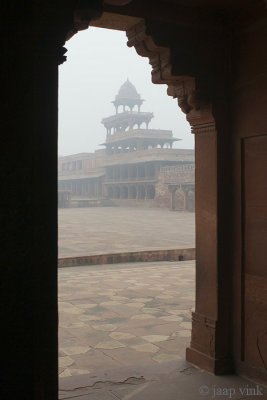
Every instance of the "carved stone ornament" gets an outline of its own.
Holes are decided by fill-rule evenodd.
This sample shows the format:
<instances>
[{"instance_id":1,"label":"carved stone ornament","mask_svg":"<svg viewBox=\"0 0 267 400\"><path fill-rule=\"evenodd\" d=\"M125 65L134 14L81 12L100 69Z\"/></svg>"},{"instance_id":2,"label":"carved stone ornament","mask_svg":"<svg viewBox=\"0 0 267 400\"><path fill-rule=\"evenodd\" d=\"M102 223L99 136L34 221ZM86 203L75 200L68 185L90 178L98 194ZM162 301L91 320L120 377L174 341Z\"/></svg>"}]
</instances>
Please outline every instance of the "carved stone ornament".
<instances>
[{"instance_id":1,"label":"carved stone ornament","mask_svg":"<svg viewBox=\"0 0 267 400\"><path fill-rule=\"evenodd\" d=\"M211 105L209 101L207 93L202 89L201 90L197 89L196 79L191 76L177 76L172 73L171 54L171 50L166 47L158 46L154 41L152 36L147 34L146 26L144 20L131 28L126 32L128 39L127 46L135 48L138 54L144 57L148 57L152 68L152 82L158 84L168 84L167 94L177 99L178 104L182 111L187 115L187 119L192 128L192 133L196 133L197 129L196 125L201 124L213 124L213 130L214 128L214 121L211 110Z\"/></svg>"}]
</instances>

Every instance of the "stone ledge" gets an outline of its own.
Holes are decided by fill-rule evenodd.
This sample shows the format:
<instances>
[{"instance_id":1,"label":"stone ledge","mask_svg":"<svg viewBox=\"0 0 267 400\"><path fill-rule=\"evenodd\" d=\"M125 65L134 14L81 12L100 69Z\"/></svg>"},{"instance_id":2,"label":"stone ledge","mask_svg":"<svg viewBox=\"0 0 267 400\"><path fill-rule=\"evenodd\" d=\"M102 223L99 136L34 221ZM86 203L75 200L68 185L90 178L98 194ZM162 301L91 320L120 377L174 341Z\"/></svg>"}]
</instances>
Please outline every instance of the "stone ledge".
<instances>
[{"instance_id":1,"label":"stone ledge","mask_svg":"<svg viewBox=\"0 0 267 400\"><path fill-rule=\"evenodd\" d=\"M58 258L58 268L69 267L90 265L113 264L121 263L138 262L165 261L180 261L195 260L195 248L186 248L184 249L175 249L153 250L140 251L132 252L116 253L102 254L92 255L86 256L76 257Z\"/></svg>"}]
</instances>

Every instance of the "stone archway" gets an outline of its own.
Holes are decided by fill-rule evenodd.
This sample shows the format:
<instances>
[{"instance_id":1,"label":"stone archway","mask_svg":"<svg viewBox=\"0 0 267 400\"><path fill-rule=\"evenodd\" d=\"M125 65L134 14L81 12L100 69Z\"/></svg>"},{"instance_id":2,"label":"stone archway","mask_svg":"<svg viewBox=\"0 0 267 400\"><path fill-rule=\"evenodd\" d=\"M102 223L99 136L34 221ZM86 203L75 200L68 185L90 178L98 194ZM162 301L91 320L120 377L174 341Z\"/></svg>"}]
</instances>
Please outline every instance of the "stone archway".
<instances>
[{"instance_id":1,"label":"stone archway","mask_svg":"<svg viewBox=\"0 0 267 400\"><path fill-rule=\"evenodd\" d=\"M118 0L108 0L104 10L113 13L114 18L103 17L102 26L115 28L121 23L129 35L129 44L135 47L140 55L150 57L153 83L168 83L168 93L178 98L179 105L187 115L196 139L197 292L196 311L193 316L192 342L187 358L201 367L217 373L230 372L234 369L252 377L267 379L263 368L251 367L246 359L246 306L252 292L247 293L248 267L254 273L260 253L252 249L256 257L252 262L246 258L246 252L251 249L246 236L252 234L247 217L266 226L262 217L257 220L252 212L255 202L244 189L244 178L252 193L262 188L249 178L254 174L264 183L267 179L261 175L266 165L259 154L266 140L266 60L263 56L266 52L266 2L233 1L229 2L190 1L186 7L174 1L171 12L166 2L157 1L153 8L146 2L138 2L140 7L116 8L115 4L124 4ZM5 73L2 89L5 97L3 116L6 122L4 139L1 143L2 185L5 189L2 228L4 235L2 259L9 267L2 270L2 297L6 307L2 323L5 334L5 346L9 354L5 371L5 397L9 398L12 387L13 397L21 398L21 393L28 393L30 398L57 399L57 127L57 103L58 65L66 59L64 41L102 15L103 1L79 2L70 0L63 6L61 2L33 2L33 6L24 7L15 3L9 7L3 19L8 40L3 41L5 56L2 61ZM251 333L254 356L261 362L255 335ZM257 311L256 304L252 303L251 312ZM146 26L139 20L146 15ZM252 287L262 288L254 280ZM264 245L260 250L265 254ZM34 14L34 22L29 16Z\"/></svg>"},{"instance_id":2,"label":"stone archway","mask_svg":"<svg viewBox=\"0 0 267 400\"><path fill-rule=\"evenodd\" d=\"M136 187L137 186L130 186L129 189L129 199L136 199L137 192Z\"/></svg>"},{"instance_id":3,"label":"stone archway","mask_svg":"<svg viewBox=\"0 0 267 400\"><path fill-rule=\"evenodd\" d=\"M155 195L155 189L154 185L148 185L147 188L147 199L152 200L150 199L154 199Z\"/></svg>"},{"instance_id":4,"label":"stone archway","mask_svg":"<svg viewBox=\"0 0 267 400\"><path fill-rule=\"evenodd\" d=\"M128 186L121 186L120 191L120 198L123 199L128 199L129 197L129 193Z\"/></svg>"},{"instance_id":5,"label":"stone archway","mask_svg":"<svg viewBox=\"0 0 267 400\"><path fill-rule=\"evenodd\" d=\"M199 76L195 79L193 71L188 74L174 73L175 67L178 72L180 60L176 57L175 50L167 46L170 40L170 33L167 26L160 40L157 36L158 23L146 23L142 20L126 29L129 47L134 47L139 55L149 58L152 69L152 82L158 84L165 83L168 87L167 94L178 100L178 105L187 116L187 119L191 126L192 131L196 136L196 156L197 166L196 171L197 191L196 196L197 200L196 215L196 246L206 250L198 253L197 270L200 271L202 265L213 265L206 272L210 277L203 282L201 280L201 274L197 274L196 279L197 289L196 310L193 316L193 326L191 346L187 351L187 359L212 371L227 371L229 367L231 358L230 353L226 356L216 352L216 345L217 327L220 327L220 336L230 323L230 315L221 309L218 315L219 292L218 288L222 289L228 285L231 279L230 273L226 275L228 279L219 280L219 275L213 272L219 270L220 261L217 256L218 224L218 178L219 174L218 165L217 145L218 131L215 126L215 116L216 112L223 118L223 111L217 109L216 101L210 102L210 82ZM201 210L205 209L217 216L212 220L203 220ZM215 239L208 243L202 235L202 229L209 231ZM200 293L209 291L214 301L205 304L204 298ZM128 188L124 187L121 190L121 197L125 199L129 197ZM140 177L145 177L145 168L141 164L138 172ZM199 158L206 159L205 163L198 164ZM202 180L203 175L209 175L209 180ZM207 67L210 72L212 67L208 64L209 59L207 56ZM211 325L206 324L206 318L212 321ZM230 342L225 346L230 350ZM198 352L201 347L201 356ZM219 36L216 40L222 40ZM217 48L214 42L213 48ZM225 342L229 338L225 336ZM189 63L187 67L193 66ZM217 87L216 91L222 89ZM220 60L221 55L216 62Z\"/></svg>"},{"instance_id":6,"label":"stone archway","mask_svg":"<svg viewBox=\"0 0 267 400\"><path fill-rule=\"evenodd\" d=\"M107 192L108 198L113 199L113 188L114 187L110 186L107 188Z\"/></svg>"},{"instance_id":7,"label":"stone archway","mask_svg":"<svg viewBox=\"0 0 267 400\"><path fill-rule=\"evenodd\" d=\"M144 200L146 195L145 186L143 185L138 185L137 190L137 198L141 200Z\"/></svg>"},{"instance_id":8,"label":"stone archway","mask_svg":"<svg viewBox=\"0 0 267 400\"><path fill-rule=\"evenodd\" d=\"M120 197L120 187L119 186L115 186L114 189L114 197L115 199L119 199Z\"/></svg>"}]
</instances>

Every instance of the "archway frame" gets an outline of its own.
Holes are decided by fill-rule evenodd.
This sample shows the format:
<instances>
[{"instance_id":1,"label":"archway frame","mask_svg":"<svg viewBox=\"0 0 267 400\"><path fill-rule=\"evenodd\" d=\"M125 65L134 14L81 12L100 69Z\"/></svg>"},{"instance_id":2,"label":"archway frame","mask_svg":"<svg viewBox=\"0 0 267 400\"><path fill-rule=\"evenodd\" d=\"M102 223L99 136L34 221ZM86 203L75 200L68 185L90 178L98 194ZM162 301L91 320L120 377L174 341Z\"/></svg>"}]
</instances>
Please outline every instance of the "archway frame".
<instances>
[{"instance_id":1,"label":"archway frame","mask_svg":"<svg viewBox=\"0 0 267 400\"><path fill-rule=\"evenodd\" d=\"M6 267L2 269L3 342L8 353L5 363L3 397L9 398L11 388L15 399L27 393L28 398L57 398L57 173L57 123L58 65L66 59L64 45L67 38L91 24L114 29L131 30L137 48L151 59L153 82L169 84L169 95L178 96L180 105L190 120L196 143L196 211L197 247L196 308L194 316L191 346L187 356L196 364L217 373L234 370L256 380L266 381L266 370L251 367L247 361L244 342L246 289L245 285L246 261L244 242L246 231L244 215L246 197L243 192L243 144L259 135L266 141L266 58L267 0L253 0L168 2L159 0L153 2L136 0L126 6L127 0L57 0L53 2L35 0L27 7L19 2L3 3L3 17L4 31L2 66L4 71L1 89L5 96L1 147L2 209L1 227L2 233L2 262ZM254 354L259 356L255 347L258 343L253 335ZM145 29L139 25L146 16ZM250 59L243 57L245 53L253 55Z\"/></svg>"},{"instance_id":2,"label":"archway frame","mask_svg":"<svg viewBox=\"0 0 267 400\"><path fill-rule=\"evenodd\" d=\"M103 2L99 0L87 1L70 1L64 2L35 2L34 17L30 20L28 10L21 7L11 6L3 22L7 23L8 42L4 43L7 56L2 60L7 72L2 86L6 96L5 109L6 125L3 130L6 134L2 143L2 156L5 218L2 227L6 239L3 245L3 258L9 267L3 270L3 277L7 282L2 294L6 305L6 323L2 326L13 327L5 339L5 344L9 351L9 364L6 370L10 375L8 390L17 382L18 393L27 393L29 381L34 383L35 398L56 398L57 394L57 155L57 123L58 65L66 60L64 42L78 31L87 28L89 24L128 31L129 45L134 46L139 54L150 59L153 83L168 84L168 93L178 100L178 104L186 114L195 135L196 149L196 249L197 253L196 284L196 309L194 314L191 346L187 353L187 359L204 368L217 373L228 372L233 369L233 356L236 370L240 370L242 325L241 282L241 265L239 255L229 258L235 249L232 238L235 233L240 234L239 219L234 227L231 201L233 197L232 172L236 165L229 153L233 141L229 127L229 99L231 95L229 80L229 44L232 25L227 23L227 14L219 15L217 10L204 8L194 14L194 8L177 6L168 13L168 7L152 8L146 14L141 1L141 10L105 4L103 13ZM235 309L235 329L233 334L231 313ZM20 343L14 347L19 331ZM17 365L25 365L23 369L18 372ZM10 183L16 182L16 193ZM19 278L21 290L15 284ZM230 224L224 224L227 216ZM264 14L259 7L257 13ZM237 300L233 303L233 292ZM141 19L147 14L146 22ZM233 269L235 282L233 289ZM14 118L14 109L18 117Z\"/></svg>"},{"instance_id":3,"label":"archway frame","mask_svg":"<svg viewBox=\"0 0 267 400\"><path fill-rule=\"evenodd\" d=\"M177 49L171 45L172 34L171 27L138 18L132 26L132 19L127 17L124 25L125 18L120 13L115 21L116 29L122 24L121 30L126 30L128 41L127 45L134 48L139 55L148 58L152 68L151 76L153 84L167 84L167 94L177 100L178 105L185 114L195 136L196 152L196 250L197 257L196 264L196 298L195 311L192 316L192 329L191 344L186 353L187 360L203 368L215 373L228 373L233 370L232 353L231 322L232 314L228 311L232 300L228 289L232 285L230 269L225 264L225 260L228 244L225 240L225 248L219 248L218 243L225 232L225 227L222 228L220 217L230 205L226 202L221 203L219 193L224 190L225 180L220 181L220 174L229 170L229 166L223 165L223 157L226 147L222 139L228 136L230 131L227 125L227 98L225 88L225 82L218 84L216 73L220 76L229 56L225 52L226 46L225 31L219 32L214 31L211 38L210 33L210 28L204 30L202 40L208 41L208 48L217 54L211 59L207 52L203 57L205 61L203 65L192 65L192 59L185 59L177 57ZM74 27L66 35L67 39L79 30L85 29L90 25L112 28L106 14L105 16L97 7L94 13L88 9L76 9L74 13ZM195 45L195 38L191 34L185 41L184 47ZM188 32L187 28L179 28L181 32ZM201 234L204 229L207 235ZM213 217L207 219L206 214ZM225 279L220 279L222 273ZM204 294L209 292L209 298Z\"/></svg>"}]
</instances>

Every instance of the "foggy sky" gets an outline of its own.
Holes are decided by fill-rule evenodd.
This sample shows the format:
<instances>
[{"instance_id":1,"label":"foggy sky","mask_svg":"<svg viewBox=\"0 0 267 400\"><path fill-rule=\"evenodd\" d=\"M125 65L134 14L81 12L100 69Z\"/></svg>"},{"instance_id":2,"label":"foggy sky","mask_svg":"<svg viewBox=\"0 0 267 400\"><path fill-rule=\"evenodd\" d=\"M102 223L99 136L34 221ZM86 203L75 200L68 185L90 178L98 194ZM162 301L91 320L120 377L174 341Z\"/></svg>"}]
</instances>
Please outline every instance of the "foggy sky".
<instances>
[{"instance_id":1,"label":"foggy sky","mask_svg":"<svg viewBox=\"0 0 267 400\"><path fill-rule=\"evenodd\" d=\"M59 69L59 155L67 155L82 152L91 152L102 147L98 145L105 141L106 131L101 122L102 118L115 114L115 109L112 103L120 87L128 78L135 86L142 99L145 99L141 111L149 111L154 113L154 117L150 123L149 128L172 130L175 137L182 139L174 146L180 148L194 148L194 139L184 115L177 105L177 100L173 99L166 94L167 85L154 85L151 81L151 68L147 58L140 57L133 48L128 48L125 32L114 31L90 27L88 30L80 32L66 43L67 53L67 61Z\"/></svg>"}]
</instances>

